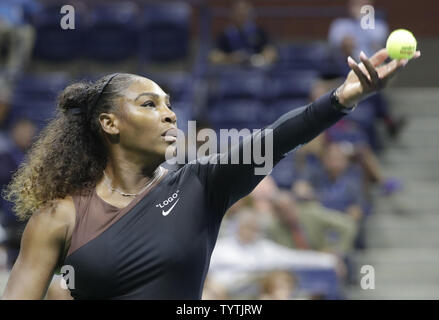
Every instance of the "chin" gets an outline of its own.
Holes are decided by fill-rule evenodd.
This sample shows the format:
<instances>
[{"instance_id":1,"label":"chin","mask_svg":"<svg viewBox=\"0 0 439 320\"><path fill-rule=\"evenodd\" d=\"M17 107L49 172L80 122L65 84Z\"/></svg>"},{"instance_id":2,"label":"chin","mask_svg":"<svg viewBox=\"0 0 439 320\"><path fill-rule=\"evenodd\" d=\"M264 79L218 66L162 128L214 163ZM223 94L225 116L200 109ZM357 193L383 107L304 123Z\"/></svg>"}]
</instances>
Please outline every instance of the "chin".
<instances>
[{"instance_id":1,"label":"chin","mask_svg":"<svg viewBox=\"0 0 439 320\"><path fill-rule=\"evenodd\" d=\"M169 144L164 146L160 153L161 156L163 157L164 161L168 159L169 158L175 157L177 153L176 151L177 149L175 144Z\"/></svg>"}]
</instances>

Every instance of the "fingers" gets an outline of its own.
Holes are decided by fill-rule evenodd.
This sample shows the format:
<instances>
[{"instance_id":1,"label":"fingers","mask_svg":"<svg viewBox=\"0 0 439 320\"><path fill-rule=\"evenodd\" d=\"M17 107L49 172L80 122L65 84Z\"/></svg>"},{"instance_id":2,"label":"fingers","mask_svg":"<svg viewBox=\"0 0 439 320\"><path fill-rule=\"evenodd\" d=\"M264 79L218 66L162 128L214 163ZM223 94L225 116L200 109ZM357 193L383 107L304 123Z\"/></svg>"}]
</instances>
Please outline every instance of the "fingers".
<instances>
[{"instance_id":1,"label":"fingers","mask_svg":"<svg viewBox=\"0 0 439 320\"><path fill-rule=\"evenodd\" d=\"M408 60L404 59L400 59L402 60L393 60L386 64L378 68L379 77L382 79L386 79L389 78L394 75L396 71L402 68L407 64Z\"/></svg>"},{"instance_id":2,"label":"fingers","mask_svg":"<svg viewBox=\"0 0 439 320\"><path fill-rule=\"evenodd\" d=\"M374 67L376 67L382 64L389 56L387 51L388 50L384 48L378 51L369 59L371 63ZM413 59L419 58L421 56L421 52L420 51L416 51L413 57Z\"/></svg>"},{"instance_id":3,"label":"fingers","mask_svg":"<svg viewBox=\"0 0 439 320\"><path fill-rule=\"evenodd\" d=\"M388 53L386 49L384 48L378 51L369 59L371 63L374 67L376 67L382 64L388 57Z\"/></svg>"},{"instance_id":4,"label":"fingers","mask_svg":"<svg viewBox=\"0 0 439 320\"><path fill-rule=\"evenodd\" d=\"M389 57L386 49L382 49L375 53L370 59L361 51L360 57L361 63L358 65L352 57L348 57L347 61L349 66L357 77L365 93L380 90L385 87L389 79L393 77L396 72L404 67L409 62L407 59L393 60L385 64L382 63ZM416 51L413 57L413 59L419 58L421 54L420 51Z\"/></svg>"},{"instance_id":5,"label":"fingers","mask_svg":"<svg viewBox=\"0 0 439 320\"><path fill-rule=\"evenodd\" d=\"M398 60L393 60L388 63L377 68L378 73L380 78L382 79L387 78L392 76L399 70L406 66L409 61L409 60L405 59L402 59ZM420 51L416 51L412 59L416 59L420 57L421 56L421 52Z\"/></svg>"},{"instance_id":6,"label":"fingers","mask_svg":"<svg viewBox=\"0 0 439 320\"><path fill-rule=\"evenodd\" d=\"M354 72L358 78L363 87L366 88L370 86L370 82L368 78L363 72L360 68L358 64L349 56L347 60L349 66Z\"/></svg>"},{"instance_id":7,"label":"fingers","mask_svg":"<svg viewBox=\"0 0 439 320\"><path fill-rule=\"evenodd\" d=\"M406 66L409 61L408 59L402 59L398 61L397 68L404 67Z\"/></svg>"},{"instance_id":8,"label":"fingers","mask_svg":"<svg viewBox=\"0 0 439 320\"><path fill-rule=\"evenodd\" d=\"M364 52L361 52L360 55L361 64L357 64L350 56L348 59L348 63L351 68L357 76L362 86L366 90L379 90L385 85L385 81L383 81L381 76L375 67L372 62L372 58L368 60L368 58ZM381 64L387 57L387 51L381 50L374 55L374 63L377 64L377 63ZM383 75L390 74L396 69L402 66L398 65L388 65L387 69L383 69L384 72Z\"/></svg>"},{"instance_id":9,"label":"fingers","mask_svg":"<svg viewBox=\"0 0 439 320\"><path fill-rule=\"evenodd\" d=\"M361 52L360 55L360 59L364 65L370 77L372 84L378 84L380 79L379 78L378 73L373 65L364 52Z\"/></svg>"}]
</instances>

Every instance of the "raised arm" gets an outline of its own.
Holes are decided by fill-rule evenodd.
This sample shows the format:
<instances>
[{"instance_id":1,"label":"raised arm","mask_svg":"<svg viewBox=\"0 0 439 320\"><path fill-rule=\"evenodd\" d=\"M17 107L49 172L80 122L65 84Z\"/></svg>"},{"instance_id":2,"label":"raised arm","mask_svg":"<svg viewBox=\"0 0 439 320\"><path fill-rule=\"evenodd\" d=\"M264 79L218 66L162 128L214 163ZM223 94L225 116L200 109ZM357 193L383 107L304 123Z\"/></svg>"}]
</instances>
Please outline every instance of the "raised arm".
<instances>
[{"instance_id":1,"label":"raised arm","mask_svg":"<svg viewBox=\"0 0 439 320\"><path fill-rule=\"evenodd\" d=\"M362 63L358 64L349 56L348 63L352 70L348 75L344 83L336 89L331 99L331 91L307 106L296 109L285 114L267 128L272 130L273 148L271 156L274 165L288 152L311 140L323 131L333 125L361 100L385 87L389 79L409 61L405 60L393 60L387 64L383 64L388 57L387 51L382 49L369 59L363 54L359 57ZM217 158L216 164L198 164L194 167L201 179L205 183L208 193L209 201L213 207L218 208L218 212L222 212L240 198L250 193L257 184L262 180L263 175L255 175L256 160L247 165L242 163L243 153L259 139L261 147L265 145L267 130L247 137L238 145L232 147L229 152L213 156ZM237 165L230 162L237 154L241 162ZM417 52L415 58L419 57L421 53ZM229 161L220 161L225 159Z\"/></svg>"},{"instance_id":2,"label":"raised arm","mask_svg":"<svg viewBox=\"0 0 439 320\"><path fill-rule=\"evenodd\" d=\"M74 223L74 207L72 201L64 200L60 200L54 207L46 208L34 214L30 219L27 224L22 237L20 253L12 270L5 290L1 299L10 300L18 300L43 299L45 296L55 270L61 262L65 248L66 240Z\"/></svg>"}]
</instances>

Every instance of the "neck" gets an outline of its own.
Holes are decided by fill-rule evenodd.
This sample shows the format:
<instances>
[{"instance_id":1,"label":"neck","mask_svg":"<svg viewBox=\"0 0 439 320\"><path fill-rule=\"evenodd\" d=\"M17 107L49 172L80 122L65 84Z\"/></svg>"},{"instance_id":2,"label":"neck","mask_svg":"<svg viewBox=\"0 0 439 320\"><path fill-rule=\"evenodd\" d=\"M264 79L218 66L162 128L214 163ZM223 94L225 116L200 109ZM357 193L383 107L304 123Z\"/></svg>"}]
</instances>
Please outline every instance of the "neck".
<instances>
[{"instance_id":1,"label":"neck","mask_svg":"<svg viewBox=\"0 0 439 320\"><path fill-rule=\"evenodd\" d=\"M134 155L129 155L125 153L118 152L117 154L113 154L110 158L105 169L104 168L105 173L111 182L111 186L124 192L134 194L139 192L150 180L154 178L154 174L162 161L150 158L148 159Z\"/></svg>"}]
</instances>

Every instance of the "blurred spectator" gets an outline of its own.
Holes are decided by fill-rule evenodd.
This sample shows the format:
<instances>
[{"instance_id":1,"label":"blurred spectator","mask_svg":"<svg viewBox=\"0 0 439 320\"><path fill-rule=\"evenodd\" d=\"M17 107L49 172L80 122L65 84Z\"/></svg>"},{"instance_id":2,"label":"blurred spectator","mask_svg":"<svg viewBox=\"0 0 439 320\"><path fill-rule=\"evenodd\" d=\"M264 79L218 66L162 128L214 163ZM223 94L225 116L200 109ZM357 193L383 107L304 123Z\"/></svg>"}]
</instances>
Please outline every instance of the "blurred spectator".
<instances>
[{"instance_id":1,"label":"blurred spectator","mask_svg":"<svg viewBox=\"0 0 439 320\"><path fill-rule=\"evenodd\" d=\"M364 51L367 56L370 56L380 49L384 47L389 31L387 23L375 13L374 28L363 28L361 22L362 17L361 8L366 5L373 6L374 0L348 0L348 9L349 17L345 18L339 18L332 22L329 30L328 41L330 47L334 64L340 68L340 76L345 76L350 70L346 61L347 57L350 56L358 61L360 52ZM355 113L350 116L355 119L364 126L372 147L377 148L378 146L374 129L376 119L383 119L390 137L396 137L406 124L406 118L404 117L397 119L392 115L387 104L382 95L378 94L361 103L361 108Z\"/></svg>"},{"instance_id":2,"label":"blurred spectator","mask_svg":"<svg viewBox=\"0 0 439 320\"><path fill-rule=\"evenodd\" d=\"M360 204L360 199L362 191L361 187L362 183L358 179L357 173L350 164L347 152L340 144L334 143L329 143L323 147L319 162L306 166L300 175L299 181L296 182L294 188L299 198L311 200L314 199L319 201L327 208L346 213L356 220L360 219L362 214Z\"/></svg>"},{"instance_id":3,"label":"blurred spectator","mask_svg":"<svg viewBox=\"0 0 439 320\"><path fill-rule=\"evenodd\" d=\"M297 215L297 206L289 191L280 190L271 176L267 176L262 180L249 196L251 206L257 213L272 213L267 219L271 220L266 223L266 231L268 238L286 247L298 249L309 249L306 237L300 225Z\"/></svg>"},{"instance_id":4,"label":"blurred spectator","mask_svg":"<svg viewBox=\"0 0 439 320\"><path fill-rule=\"evenodd\" d=\"M304 250L295 250L279 245L272 241L264 238L262 222L259 215L248 209L243 209L234 215L234 219L236 232L220 237L212 256L209 275L214 280L224 285L231 294L239 291L255 282L255 278L261 273L277 269L286 269L290 270L296 268L312 270L331 270L336 272L337 264L336 257L330 254Z\"/></svg>"},{"instance_id":5,"label":"blurred spectator","mask_svg":"<svg viewBox=\"0 0 439 320\"><path fill-rule=\"evenodd\" d=\"M352 159L361 165L364 172L366 181L363 182L368 189L370 183L379 185L383 195L389 195L401 190L403 185L397 178L391 177L385 177L382 172L382 169L374 150L371 145L375 144L370 137L371 133L367 134L369 130L363 131L364 127L360 127L354 119L354 115L348 115L326 131L326 135L328 140L341 143L345 145L351 145L352 151ZM313 86L311 92L311 100L315 100L333 87L337 87L337 81L317 81ZM371 130L375 131L375 120L372 120L371 126ZM367 107L367 105L361 105L359 108ZM361 110L356 110L353 112L357 113Z\"/></svg>"},{"instance_id":6,"label":"blurred spectator","mask_svg":"<svg viewBox=\"0 0 439 320\"><path fill-rule=\"evenodd\" d=\"M0 162L2 165L0 169L0 188L3 190L5 186L9 183L13 174L18 168L20 164L24 159L25 154L31 145L36 132L36 127L29 119L20 119L15 122L11 129L9 142L6 148L0 150ZM6 247L8 255L8 267L11 268L15 261L18 255L20 245L21 233L24 226L23 222L18 221L12 209L12 204L1 197L0 200L0 221L6 232L6 238L3 244Z\"/></svg>"},{"instance_id":7,"label":"blurred spectator","mask_svg":"<svg viewBox=\"0 0 439 320\"><path fill-rule=\"evenodd\" d=\"M273 45L270 44L269 38L265 31L254 22L255 14L254 8L249 1L239 0L234 3L231 12L231 23L219 36L217 40L217 47L210 53L210 61L214 63L222 63L249 64L256 67L260 67L271 64L277 59L277 52Z\"/></svg>"},{"instance_id":8,"label":"blurred spectator","mask_svg":"<svg viewBox=\"0 0 439 320\"><path fill-rule=\"evenodd\" d=\"M361 204L361 191L362 180L358 181L355 171L350 170L348 157L340 146L335 144L326 145L322 134L310 143L308 148L301 149L295 166L298 171L298 178L293 185L293 192L298 202L298 208L297 212L300 222L304 228L311 247L316 250L329 251L344 256L352 250L357 230L357 222L361 217L362 213Z\"/></svg>"},{"instance_id":9,"label":"blurred spectator","mask_svg":"<svg viewBox=\"0 0 439 320\"><path fill-rule=\"evenodd\" d=\"M332 22L330 27L328 39L330 45L337 53L342 55L343 59L350 56L357 60L361 51L363 51L369 56L383 47L385 43L388 33L388 26L386 22L375 14L374 28L370 29L366 29L362 27L361 20L362 17L361 8L366 5L373 6L374 2L373 0L348 0L348 9L349 17L345 18L339 18Z\"/></svg>"},{"instance_id":10,"label":"blurred spectator","mask_svg":"<svg viewBox=\"0 0 439 320\"><path fill-rule=\"evenodd\" d=\"M264 275L264 276L261 280L261 293L259 297L260 300L281 300L304 299L308 299L312 297L300 291L298 284L298 280L296 276L291 272L284 270L274 270Z\"/></svg>"},{"instance_id":11,"label":"blurred spectator","mask_svg":"<svg viewBox=\"0 0 439 320\"><path fill-rule=\"evenodd\" d=\"M35 30L29 22L29 16L32 12L36 11L38 7L38 3L33 0L2 0L0 3L0 46L1 50L6 52L6 57L5 70L9 78L13 78L26 68L31 58L33 48L35 39Z\"/></svg>"},{"instance_id":12,"label":"blurred spectator","mask_svg":"<svg viewBox=\"0 0 439 320\"><path fill-rule=\"evenodd\" d=\"M208 276L207 276L205 280L202 296L202 300L228 300L229 298L227 291L221 284L213 280Z\"/></svg>"},{"instance_id":13,"label":"blurred spectator","mask_svg":"<svg viewBox=\"0 0 439 320\"><path fill-rule=\"evenodd\" d=\"M366 140L362 139L358 140L352 137L352 123L346 122L342 122L327 131L327 136L330 141L341 143L351 150L350 154L351 160L359 164L364 172L364 183L367 188L369 188L373 185L378 185L381 189L381 194L386 196L392 194L401 190L403 186L402 182L398 179L393 177L385 177L382 172L382 169L377 157L374 152L370 147Z\"/></svg>"}]
</instances>

